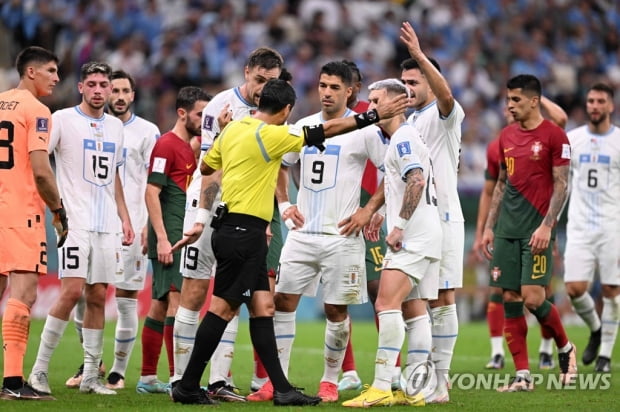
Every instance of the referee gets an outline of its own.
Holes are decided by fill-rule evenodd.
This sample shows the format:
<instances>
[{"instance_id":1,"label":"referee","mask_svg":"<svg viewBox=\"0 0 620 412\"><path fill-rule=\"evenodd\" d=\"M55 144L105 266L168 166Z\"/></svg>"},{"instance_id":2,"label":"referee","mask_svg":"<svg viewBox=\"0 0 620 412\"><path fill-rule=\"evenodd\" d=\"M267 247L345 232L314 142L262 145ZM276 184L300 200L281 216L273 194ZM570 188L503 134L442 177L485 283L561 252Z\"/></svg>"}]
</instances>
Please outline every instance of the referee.
<instances>
[{"instance_id":1,"label":"referee","mask_svg":"<svg viewBox=\"0 0 620 412\"><path fill-rule=\"evenodd\" d=\"M248 305L250 316L250 334L253 344L267 371L274 388L274 405L317 405L321 399L303 394L290 384L282 371L278 358L273 323L274 305L268 282L266 266L267 243L265 231L273 213L276 180L282 156L289 152L299 152L305 144L321 147L325 138L370 125L382 118L388 118L405 111L406 95L399 96L374 110L349 117L331 120L320 125L300 127L284 125L295 103L296 96L293 87L283 80L274 79L267 82L263 89L257 112L240 120L231 122L222 132L200 164L202 175L209 175L222 168L222 205L211 224L215 229L211 240L217 263L213 296L207 313L197 330L196 343L181 383L174 388L172 395L174 401L191 404L209 404L214 403L200 387L200 380L207 363L218 344L226 326L242 303Z\"/></svg>"}]
</instances>

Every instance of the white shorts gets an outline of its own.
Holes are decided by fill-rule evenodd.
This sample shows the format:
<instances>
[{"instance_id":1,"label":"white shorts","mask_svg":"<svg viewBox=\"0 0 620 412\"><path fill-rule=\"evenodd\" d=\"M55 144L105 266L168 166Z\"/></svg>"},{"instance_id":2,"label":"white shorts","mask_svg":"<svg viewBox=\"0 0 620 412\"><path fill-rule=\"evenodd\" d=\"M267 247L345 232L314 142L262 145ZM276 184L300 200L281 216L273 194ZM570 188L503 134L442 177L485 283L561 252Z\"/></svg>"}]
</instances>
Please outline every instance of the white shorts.
<instances>
[{"instance_id":1,"label":"white shorts","mask_svg":"<svg viewBox=\"0 0 620 412\"><path fill-rule=\"evenodd\" d=\"M319 283L323 284L323 302L328 304L343 305L367 303L365 252L365 245L363 237L344 237L332 235L311 235L289 230L281 255L279 271L276 277L275 292L309 296L316 296Z\"/></svg>"},{"instance_id":2,"label":"white shorts","mask_svg":"<svg viewBox=\"0 0 620 412\"><path fill-rule=\"evenodd\" d=\"M115 276L114 286L119 289L126 290L135 291L144 290L148 261L146 254L142 254L142 246L140 240L140 234L138 233L132 245L126 246L122 246L122 233L117 236L117 256L120 252L121 258Z\"/></svg>"},{"instance_id":3,"label":"white shorts","mask_svg":"<svg viewBox=\"0 0 620 412\"><path fill-rule=\"evenodd\" d=\"M592 282L598 269L601 284L606 285L620 285L620 238L617 233L610 233L606 235L596 234L571 234L567 239L564 257L564 282Z\"/></svg>"},{"instance_id":4,"label":"white shorts","mask_svg":"<svg viewBox=\"0 0 620 412\"><path fill-rule=\"evenodd\" d=\"M430 258L404 249L394 252L388 247L383 262L383 269L387 269L398 270L406 274L412 281L413 288L405 300L420 299L426 299L433 300L438 298L438 284L440 264L439 259Z\"/></svg>"},{"instance_id":5,"label":"white shorts","mask_svg":"<svg viewBox=\"0 0 620 412\"><path fill-rule=\"evenodd\" d=\"M464 244L464 222L451 222L441 220L442 234L442 255L440 264L439 279L439 289L446 289L461 288L463 284L463 266Z\"/></svg>"},{"instance_id":6,"label":"white shorts","mask_svg":"<svg viewBox=\"0 0 620 412\"><path fill-rule=\"evenodd\" d=\"M180 266L182 276L188 278L210 280L215 274L215 258L211 244L211 238L213 231L210 225L211 213L208 218L201 236L195 243L188 245L182 249ZM184 221L184 232L192 228L194 224L198 208L194 204L196 202L190 202L185 214Z\"/></svg>"},{"instance_id":7,"label":"white shorts","mask_svg":"<svg viewBox=\"0 0 620 412\"><path fill-rule=\"evenodd\" d=\"M59 268L58 273L60 279L72 277L84 278L87 284L105 283L114 284L115 276L121 260L121 256L118 252L118 235L114 233L93 232L79 229L71 229L63 246L58 251Z\"/></svg>"}]
</instances>

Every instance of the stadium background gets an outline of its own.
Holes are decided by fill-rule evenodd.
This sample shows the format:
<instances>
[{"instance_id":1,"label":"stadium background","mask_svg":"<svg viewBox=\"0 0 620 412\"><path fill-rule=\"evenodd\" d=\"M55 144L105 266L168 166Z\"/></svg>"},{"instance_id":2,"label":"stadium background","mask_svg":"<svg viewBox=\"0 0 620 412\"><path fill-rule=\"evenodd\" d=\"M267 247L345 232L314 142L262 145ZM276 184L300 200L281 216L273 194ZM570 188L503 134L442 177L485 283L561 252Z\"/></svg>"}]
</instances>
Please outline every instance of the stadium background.
<instances>
[{"instance_id":1,"label":"stadium background","mask_svg":"<svg viewBox=\"0 0 620 412\"><path fill-rule=\"evenodd\" d=\"M61 80L53 95L44 101L54 110L79 103L77 85L79 66L89 60L102 60L131 73L137 80L136 113L156 123L162 131L170 129L175 121L174 103L177 90L184 85L199 85L212 94L242 83L244 59L252 49L263 44L273 47L282 53L298 94L298 101L291 117L293 121L319 110L316 84L318 69L327 61L346 58L356 62L364 76L364 87L378 79L400 76L399 62L409 56L398 39L400 22L410 20L420 37L423 50L438 60L455 96L464 107L466 117L463 127L459 188L466 220L466 286L459 296L460 320L484 316L485 267L472 264L468 259L477 209L477 200L483 181L486 145L503 126L504 83L516 73L533 73L542 80L544 94L561 105L569 115L568 130L586 121L583 105L585 91L596 80L609 81L616 89L616 107L620 107L620 2L609 0L419 0L410 1L261 0L0 0L0 90L7 90L19 82L13 64L17 51L35 43L55 51L61 58L60 70ZM44 318L58 293L56 276L49 276L42 281L33 316ZM307 319L320 316L321 308L316 299L305 299L297 314ZM141 295L141 313L146 314L150 293L148 287ZM49 249L49 268L52 275L58 267L54 249ZM372 312L369 305L352 309L354 316L369 316ZM110 289L106 314L115 317L115 307ZM562 249L565 238L560 229L559 241ZM565 316L570 316L569 304L564 304ZM561 306L563 301L561 290L557 296Z\"/></svg>"}]
</instances>

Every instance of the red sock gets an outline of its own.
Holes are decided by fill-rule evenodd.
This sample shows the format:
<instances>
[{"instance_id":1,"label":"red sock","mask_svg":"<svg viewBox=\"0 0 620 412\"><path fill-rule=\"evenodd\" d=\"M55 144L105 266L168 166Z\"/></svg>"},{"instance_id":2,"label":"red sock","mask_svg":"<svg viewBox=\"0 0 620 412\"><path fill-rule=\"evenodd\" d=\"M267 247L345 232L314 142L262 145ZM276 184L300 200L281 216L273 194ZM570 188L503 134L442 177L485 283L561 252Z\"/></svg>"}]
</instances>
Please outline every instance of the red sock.
<instances>
[{"instance_id":1,"label":"red sock","mask_svg":"<svg viewBox=\"0 0 620 412\"><path fill-rule=\"evenodd\" d=\"M350 333L342 365L342 372L354 371L356 370L355 359L353 352L352 343L352 322L350 322Z\"/></svg>"},{"instance_id":2,"label":"red sock","mask_svg":"<svg viewBox=\"0 0 620 412\"><path fill-rule=\"evenodd\" d=\"M168 360L170 377L174 375L174 350L173 339L174 317L166 317L165 320L163 332L163 338L165 343L167 354Z\"/></svg>"},{"instance_id":3,"label":"red sock","mask_svg":"<svg viewBox=\"0 0 620 412\"><path fill-rule=\"evenodd\" d=\"M487 305L487 320L489 331L491 337L501 337L503 334L504 324L504 320L505 316L503 303L489 301Z\"/></svg>"},{"instance_id":4,"label":"red sock","mask_svg":"<svg viewBox=\"0 0 620 412\"><path fill-rule=\"evenodd\" d=\"M254 348L253 355L254 355L255 369L254 373L257 378L262 379L267 378L268 376L263 364L255 349Z\"/></svg>"},{"instance_id":5,"label":"red sock","mask_svg":"<svg viewBox=\"0 0 620 412\"><path fill-rule=\"evenodd\" d=\"M141 376L157 375L157 366L163 341L163 322L157 321L148 317L145 320L141 338L142 348L142 357Z\"/></svg>"},{"instance_id":6,"label":"red sock","mask_svg":"<svg viewBox=\"0 0 620 412\"><path fill-rule=\"evenodd\" d=\"M509 317L505 318L504 327L504 335L509 349L512 355L516 370L529 370L529 364L526 339L528 329L526 320L524 315L517 317Z\"/></svg>"},{"instance_id":7,"label":"red sock","mask_svg":"<svg viewBox=\"0 0 620 412\"><path fill-rule=\"evenodd\" d=\"M543 337L548 338L554 338L557 347L560 348L564 347L568 343L568 339L564 328L561 322L561 319L558 311L555 305L551 304L551 308L548 314L544 318L539 319L543 332Z\"/></svg>"}]
</instances>

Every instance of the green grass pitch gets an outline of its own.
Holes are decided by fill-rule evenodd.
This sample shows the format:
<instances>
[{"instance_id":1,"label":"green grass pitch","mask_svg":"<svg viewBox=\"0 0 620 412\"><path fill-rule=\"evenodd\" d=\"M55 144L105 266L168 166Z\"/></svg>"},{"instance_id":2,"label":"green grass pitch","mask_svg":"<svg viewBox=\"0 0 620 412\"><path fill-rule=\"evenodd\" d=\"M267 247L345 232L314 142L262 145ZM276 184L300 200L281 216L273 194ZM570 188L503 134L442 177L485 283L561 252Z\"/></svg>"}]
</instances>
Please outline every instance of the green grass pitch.
<instances>
[{"instance_id":1,"label":"green grass pitch","mask_svg":"<svg viewBox=\"0 0 620 412\"><path fill-rule=\"evenodd\" d=\"M470 323L461 326L452 366L452 375L457 377L451 392L451 403L444 405L430 405L425 407L434 410L467 410L474 411L489 410L498 411L518 408L522 410L615 410L620 389L620 350L616 349L612 362L614 373L603 380L592 372L593 366L579 366L583 384L569 389L553 389L554 379L546 374L557 375L557 369L539 374L541 382L532 393L501 394L485 387L485 382L496 382L495 372L499 377L514 373L509 354L506 367L503 371L489 372L483 369L490 355L487 327L485 323ZM50 363L50 384L57 401L50 402L6 401L0 400L0 411L66 410L93 411L97 410L136 411L166 411L195 410L199 407L174 404L166 395L140 395L134 391L140 371L141 352L139 339L134 349L126 379L126 389L120 390L117 396L86 395L64 387L65 380L73 374L82 361L83 353L71 323ZM316 393L323 368L322 354L324 322L298 322L291 364L290 377L292 382L312 394ZM377 339L374 323L353 320L353 338L357 368L364 383L371 383ZM247 321L240 322L233 366L234 381L244 394L248 392L253 366L253 361ZM225 404L206 407L223 411L307 410L312 407L278 408L269 403ZM36 352L43 321L35 320L31 327L31 337L25 361L25 373L29 374ZM532 373L537 373L537 353L540 336L539 328L531 327L528 339ZM114 323L106 323L104 361L108 368L112 365ZM579 349L585 348L588 337L586 327L567 327L568 333ZM163 348L159 366L159 379L167 380L166 354ZM314 408L321 411L346 410L339 404L322 404ZM346 400L356 395L355 391L341 393L341 400ZM393 406L390 410L405 410L413 407Z\"/></svg>"}]
</instances>

